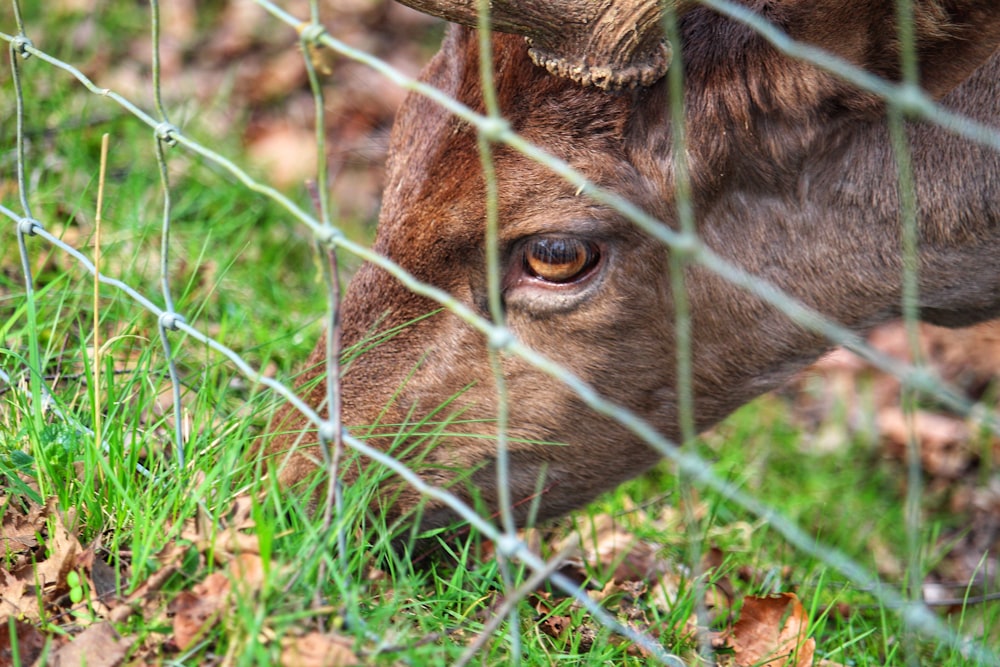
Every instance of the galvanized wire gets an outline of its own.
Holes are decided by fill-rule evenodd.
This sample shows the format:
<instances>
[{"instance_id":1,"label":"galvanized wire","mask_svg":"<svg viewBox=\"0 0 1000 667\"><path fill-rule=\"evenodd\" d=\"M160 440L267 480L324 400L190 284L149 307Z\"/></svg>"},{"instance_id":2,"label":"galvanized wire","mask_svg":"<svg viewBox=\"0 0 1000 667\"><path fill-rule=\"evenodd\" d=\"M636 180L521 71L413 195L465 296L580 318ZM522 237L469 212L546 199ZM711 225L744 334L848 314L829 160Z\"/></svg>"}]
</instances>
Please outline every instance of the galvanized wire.
<instances>
[{"instance_id":1,"label":"galvanized wire","mask_svg":"<svg viewBox=\"0 0 1000 667\"><path fill-rule=\"evenodd\" d=\"M40 241L69 255L101 284L112 287L155 316L174 395L176 461L184 465L184 436L180 408L180 380L171 347L172 332L180 332L225 356L240 373L280 394L318 428L324 443L342 443L394 471L427 497L440 500L496 544L498 553L506 559L517 559L575 597L602 623L639 644L665 664L683 664L648 637L622 625L535 554L514 533L507 509L500 529L449 492L427 484L406 465L344 432L337 413L337 347L331 348L328 375L330 417L324 418L286 385L260 373L229 347L188 323L172 302L167 269L172 212L165 147L182 147L220 166L251 190L275 202L308 227L334 258L338 248L380 266L411 290L437 302L486 336L491 354L515 355L566 384L591 408L614 419L676 463L683 474L763 519L800 551L814 556L862 587L870 588L886 606L896 609L909 626L954 647L973 652L925 606L879 584L876 577L843 553L816 542L815 538L761 500L719 477L705 460L669 441L635 414L603 396L567 370L516 339L495 307L487 321L445 292L422 282L369 248L347 239L331 220L324 155L319 172L320 211L318 218L302 210L283 193L257 180L230 159L191 138L169 122L159 91L158 2L151 2L155 116L113 90L98 87L76 67L35 47L25 33L17 1L13 3L18 30L15 34L0 33L9 46L17 119L16 152L20 213L0 205L0 214L15 224L21 256L29 330L37 330L37 296L31 274L29 244ZM50 233L32 213L27 197L23 93L20 61L31 56L68 73L94 94L110 99L152 129L163 198L160 304L122 281L100 273L85 254ZM489 182L490 145L501 142L552 170L594 199L614 209L674 250L681 264L699 263L776 307L795 322L859 353L875 366L897 375L906 386L932 395L960 413L975 416L991 431L1000 436L1000 419L982 406L973 404L921 368L914 368L872 350L851 332L715 254L693 234L693 218L685 197L680 200L681 232L674 231L617 194L599 188L563 162L515 134L491 104L483 117L437 90L402 73L369 54L352 48L322 30L314 11L310 21L299 20L268 0L253 0L279 20L296 29L304 46L322 46L369 66L401 86L426 96L477 128ZM1000 150L1000 135L984 125L959 116L938 105L918 89L910 76L898 84L888 83L826 53L795 42L743 6L720 0L701 0L706 6L754 28L783 53L808 61L865 90L883 96L896 111L934 123L954 133ZM28 353L29 390L35 419L41 422L44 406L53 404L41 374L38 340L31 340ZM331 330L336 332L338 288L331 284ZM999 657L982 649L976 657L982 664L1000 665ZM491 261L491 304L497 291L496 264ZM506 404L502 373L495 372L502 405ZM318 117L323 108L320 88L314 85ZM322 122L317 119L317 144L323 154ZM691 374L683 359L678 374L682 380ZM687 331L687 314L680 312L679 331ZM14 384L10 375L0 372L0 383ZM515 627L517 604L507 607ZM686 437L694 433L690 423L683 429ZM498 431L502 449L504 426L502 422ZM692 409L684 408L686 424ZM336 276L336 264L327 274ZM500 506L509 509L509 497Z\"/></svg>"}]
</instances>

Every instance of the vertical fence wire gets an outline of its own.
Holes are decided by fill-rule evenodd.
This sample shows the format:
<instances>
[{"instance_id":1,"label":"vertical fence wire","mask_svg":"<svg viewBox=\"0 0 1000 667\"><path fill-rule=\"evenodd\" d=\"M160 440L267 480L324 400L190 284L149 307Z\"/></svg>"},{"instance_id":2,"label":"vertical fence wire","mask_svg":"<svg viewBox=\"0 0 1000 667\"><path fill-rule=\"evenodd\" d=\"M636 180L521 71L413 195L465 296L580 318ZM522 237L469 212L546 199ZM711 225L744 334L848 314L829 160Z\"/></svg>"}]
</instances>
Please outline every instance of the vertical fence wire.
<instances>
[{"instance_id":1,"label":"vertical fence wire","mask_svg":"<svg viewBox=\"0 0 1000 667\"><path fill-rule=\"evenodd\" d=\"M693 261L687 250L697 246L698 240L695 224L688 154L685 88L682 43L679 29L677 7L672 3L666 3L663 19L664 33L671 48L672 60L666 76L669 93L669 113L672 140L671 153L674 175L675 206L680 234L675 245L670 248L669 270L675 329L676 408L682 447L694 448L696 439L692 347L692 326L686 274ZM697 499L692 480L678 472L678 487L688 542L686 557L691 571L690 584L694 591L695 613L697 619L699 652L702 659L711 662L713 653L708 630L710 626L703 567L704 527L696 512Z\"/></svg>"},{"instance_id":2,"label":"vertical fence wire","mask_svg":"<svg viewBox=\"0 0 1000 667\"><path fill-rule=\"evenodd\" d=\"M506 414L507 401L500 354L513 354L564 382L593 409L614 418L677 463L681 473L765 519L794 546L817 557L859 585L875 587L875 597L898 612L911 630L925 632L951 647L969 649L924 606L879 585L865 569L836 550L830 551L766 504L717 477L700 457L679 450L636 416L605 399L561 367L519 343L504 326L499 300L499 271L497 257L488 258L491 321L484 321L448 295L421 283L369 249L347 240L331 225L328 204L321 204L319 221L304 213L280 193L250 178L237 165L170 126L160 96L158 57L158 2L152 0L152 30L154 34L154 96L158 121L112 91L97 88L75 68L33 47L25 33L17 0L12 0L18 29L16 36L0 34L9 44L17 120L17 180L22 213L0 207L0 213L16 222L29 324L29 386L36 425L42 422L46 394L37 329L37 309L27 237L36 236L71 255L100 282L118 288L156 315L174 392L177 462L183 464L184 450L179 394L180 384L166 331L179 330L229 358L239 371L285 396L324 431L326 442L338 440L394 470L424 494L443 500L498 545L498 553L520 560L536 573L578 596L575 584L552 572L552 564L532 554L514 532L509 494L500 500L502 532L444 490L426 484L400 462L345 434L335 416L339 347L331 341L331 363L327 370L330 418L324 420L283 385L263 376L222 344L187 324L175 310L170 296L168 261L170 217L170 190L163 144L180 144L226 168L251 189L275 200L312 228L331 247L327 274L331 297L330 332L338 331L338 319L335 247L341 247L383 267L416 292L434 299L487 335L502 413ZM71 73L94 93L110 97L156 130L156 150L164 199L162 246L162 309L122 282L103 276L82 254L48 234L31 213L25 179L24 104L19 62L31 55ZM663 240L677 259L672 275L683 285L684 267L694 262L718 272L833 340L858 348L877 365L896 372L908 388L927 389L964 413L982 415L986 427L998 433L997 417L940 387L922 370L908 368L864 348L854 336L714 255L694 236L689 194L677 198L681 232L675 235L629 203L604 192L559 161L523 141L506 126L492 101L489 58L482 66L487 113L484 117L324 34L315 13L303 34L303 43L322 44L376 68L401 85L426 95L472 123L478 131L491 220L487 228L487 247L497 248L496 180L491 144L503 143L552 169ZM904 283L913 284L903 295L910 321L914 320L917 230L903 114L931 119L947 129L1000 148L1000 138L987 128L957 118L924 99L914 86L912 34L907 43L908 17L900 16L904 89L892 86L794 44L739 6L719 0L704 0L705 4L751 25L784 52L794 53L889 99L900 184L904 256ZM694 433L691 402L690 317L682 289L676 319L687 361L678 360L678 402L684 442ZM665 664L682 664L647 637L619 624L585 595L578 598L602 623L639 643ZM504 576L511 604L507 610L514 655L518 655L517 595L525 595L507 572ZM498 482L506 481L506 418L498 420ZM671 109L679 134L674 156L683 156L683 109L678 105ZM317 104L317 145L322 151L322 99L310 68ZM287 24L298 21L266 0L255 1ZM318 187L322 197L327 188L325 154L321 154ZM998 658L985 649L972 655L984 664L1000 664ZM677 183L682 190L688 186L684 167ZM480 2L481 27L485 27L486 2ZM919 466L910 486L919 489ZM909 12L909 2L901 1L901 12ZM667 18L668 35L677 27ZM919 544L912 542L910 554L919 551Z\"/></svg>"},{"instance_id":3,"label":"vertical fence wire","mask_svg":"<svg viewBox=\"0 0 1000 667\"><path fill-rule=\"evenodd\" d=\"M16 0L12 2L18 34L9 43L9 58L15 96L16 132L16 176L22 217L18 220L16 233L25 289L26 311L29 332L28 349L28 381L30 392L30 403L35 430L41 432L48 395L43 381L40 343L38 333L38 316L35 289L27 243L27 237L34 235L38 224L32 213L27 194L28 190L25 174L25 128L24 93L21 78L21 60L26 60L30 55L31 40L26 35L19 4ZM45 498L49 491L44 483L39 483L39 493Z\"/></svg>"},{"instance_id":4,"label":"vertical fence wire","mask_svg":"<svg viewBox=\"0 0 1000 667\"><path fill-rule=\"evenodd\" d=\"M317 166L315 197L321 224L325 232L325 236L317 236L317 248L322 258L323 279L327 289L328 306L326 340L326 394L327 418L319 430L322 456L328 472L326 494L323 510L323 529L328 532L332 530L335 559L348 616L355 625L363 625L359 601L352 586L348 560L347 526L340 469L344 450L340 366L342 352L341 333L341 303L340 269L336 246L333 242L340 232L333 223L334 217L330 194L330 174L325 117L325 96L317 65L322 59L320 51L323 47L317 38L326 31L321 22L320 7L317 0L310 0L310 21L298 26L299 41L314 103L314 125ZM322 579L325 571L321 564L318 578Z\"/></svg>"},{"instance_id":5,"label":"vertical fence wire","mask_svg":"<svg viewBox=\"0 0 1000 667\"><path fill-rule=\"evenodd\" d=\"M170 284L170 234L172 219L171 191L168 166L164 146L173 146L172 129L162 99L160 51L160 9L158 0L150 0L151 48L151 71L154 105L159 122L154 130L154 151L159 172L163 199L161 235L160 262L161 290L166 316L159 319L158 330L164 353L171 385L174 417L175 457L178 468L183 469L185 465L185 443L183 411L181 399L181 382L168 332L175 329L175 323L184 318L175 311Z\"/></svg>"},{"instance_id":6,"label":"vertical fence wire","mask_svg":"<svg viewBox=\"0 0 1000 667\"><path fill-rule=\"evenodd\" d=\"M488 338L488 354L497 396L496 436L496 472L497 504L502 529L509 540L516 539L516 525L509 485L510 467L508 431L509 413L509 398L502 357L510 333L505 324L505 316L501 293L500 247L499 228L499 192L492 143L496 129L505 125L497 99L494 76L489 0L477 0L479 61L481 87L488 126L477 131L477 141L485 188L485 246L488 310L496 332ZM519 665L521 660L521 634L519 604L511 604L507 611L508 631L512 664ZM498 551L501 576L509 595L516 589L516 583L512 573L510 559L514 555Z\"/></svg>"},{"instance_id":7,"label":"vertical fence wire","mask_svg":"<svg viewBox=\"0 0 1000 667\"><path fill-rule=\"evenodd\" d=\"M905 124L905 110L890 100L888 104L888 123L891 145L896 159L898 194L900 205L900 244L902 251L902 300L901 307L912 363L919 367L923 362L918 328L919 306L918 282L919 278L919 237L917 204L912 155ZM905 518L907 538L907 572L904 590L911 601L923 600L923 565L921 555L923 476L915 419L918 395L912 388L902 388L901 400L906 426L907 485L905 499ZM910 0L896 0L895 7L898 39L900 48L899 60L902 86L919 93L913 8ZM915 634L906 631L903 638L904 658L910 666L920 665L920 661Z\"/></svg>"}]
</instances>

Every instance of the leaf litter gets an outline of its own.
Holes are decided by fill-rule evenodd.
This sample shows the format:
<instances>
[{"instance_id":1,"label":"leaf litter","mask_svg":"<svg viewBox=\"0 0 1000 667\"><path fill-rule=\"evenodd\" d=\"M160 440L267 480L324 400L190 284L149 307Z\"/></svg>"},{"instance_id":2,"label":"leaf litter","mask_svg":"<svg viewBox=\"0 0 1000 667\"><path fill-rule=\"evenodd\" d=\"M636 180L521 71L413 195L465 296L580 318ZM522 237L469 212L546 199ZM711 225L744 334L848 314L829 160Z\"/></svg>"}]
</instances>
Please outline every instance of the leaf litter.
<instances>
[{"instance_id":1,"label":"leaf litter","mask_svg":"<svg viewBox=\"0 0 1000 667\"><path fill-rule=\"evenodd\" d=\"M910 437L914 439L924 477L924 498L941 513L955 518L957 528L943 532L938 541L941 551L924 584L925 599L934 604L968 594L972 600L991 594L990 584L1000 573L1000 438L987 433L972 420L959 415L930 400L921 399L911 415L902 408L900 382L894 377L880 372L845 350L838 349L826 356L789 385L788 393L795 407L794 413L806 429L817 434L810 443L825 448L843 446L857 437L875 442L884 460L899 467L900 486L905 485ZM991 322L963 329L946 329L920 323L917 332L918 355L926 367L969 399L995 411L1000 403L1000 322ZM914 355L903 323L892 323L876 329L868 339L874 349L911 363ZM898 580L906 564L890 562L886 545L873 544L872 549L885 555L879 559L880 571ZM944 589L956 594L942 595Z\"/></svg>"},{"instance_id":2,"label":"leaf litter","mask_svg":"<svg viewBox=\"0 0 1000 667\"><path fill-rule=\"evenodd\" d=\"M726 638L734 653L736 667L810 667L813 663L815 648L815 639L807 637L809 620L798 598L792 593L764 596L748 596L744 598L739 619L726 634Z\"/></svg>"},{"instance_id":3,"label":"leaf litter","mask_svg":"<svg viewBox=\"0 0 1000 667\"><path fill-rule=\"evenodd\" d=\"M154 559L159 568L127 594L116 585L116 570L99 556L94 544L83 548L52 499L45 506L29 505L26 511L18 510L10 497L0 496L5 511L0 524L9 565L0 572L0 667L35 664L38 659L49 665L112 667L123 664L149 664L184 652L206 637L217 623L233 614L237 599L253 599L265 584L265 570L252 523L244 515L249 499L239 498L229 516L237 518L237 525L223 525L216 531L204 517L190 521L180 531L181 539L169 542ZM354 640L332 633L304 632L300 635L281 637L281 665L333 667L362 664L353 651ZM179 573L183 561L193 549L204 563L208 551L221 567L176 593L164 593L165 584ZM133 615L142 616L144 628L170 627L170 633L149 633L139 645L139 637L120 634L119 628ZM118 573L127 582L129 571L127 565Z\"/></svg>"},{"instance_id":4,"label":"leaf litter","mask_svg":"<svg viewBox=\"0 0 1000 667\"><path fill-rule=\"evenodd\" d=\"M255 596L263 583L264 569L247 514L221 534L206 524L185 526L181 541L169 543L155 558L159 568L127 594L115 582L130 580L128 563L109 564L96 544L83 547L76 536L72 515L63 515L51 499L43 506L2 497L0 535L9 567L0 570L0 665L9 665L15 644L22 664L30 664L44 654L50 664L77 664L84 654L91 665L142 664L197 642L232 608L234 595ZM815 433L812 447L838 447L860 431L875 437L887 459L904 462L911 432L915 435L930 490L946 492L949 511L968 517L963 532L941 536L948 549L928 577L924 591L933 602L972 582L996 579L1000 534L1000 440L982 435L974 425L933 405L923 405L911 419L899 407L899 382L839 349L820 361L787 388L799 420ZM251 158L278 185L295 186L311 176L314 161L312 102L294 35L268 29L265 14L251 3L225 2L213 25L199 27L194 0L170 3L162 56L169 90L191 94L206 109L198 118L207 127L228 128L236 108L253 108L243 140ZM714 648L729 649L733 665L813 665L814 639L806 637L809 620L793 593L737 599L730 578L711 574L722 558L710 549L699 573L706 606L717 632L701 626L693 615L678 627L657 627L653 610L670 609L693 575L663 555L662 546L640 539L616 517L598 515L580 547L580 557L566 561L562 569L623 622L661 639L686 639L693 647L701 636ZM324 83L338 94L326 100L330 148L336 174L334 194L344 214L373 217L378 205L389 125L404 93L361 65L334 57ZM429 54L424 40L434 21L382 0L344 0L326 4L326 26L338 38L387 59L412 75ZM1000 366L1000 325L953 331L920 325L920 352L933 369L972 398L995 404ZM147 37L128 46L131 58L116 57L110 40L91 58L85 72L103 84L142 101L149 91L140 69L150 66ZM308 632L281 640L283 665L361 665L352 640L333 633ZM540 632L587 650L598 629L589 619L573 624L580 608L540 589L531 597ZM168 600L162 591L192 547L202 557L210 547L219 569ZM142 644L115 631L133 614L165 621L171 632L145 638ZM874 347L905 360L911 356L901 325L889 325L872 333ZM82 20L69 39L92 45L94 23ZM663 528L669 519L633 509L632 520ZM90 2L59 0L55 11L88 11ZM234 96L226 105L213 104L222 89ZM295 0L287 10L306 16L305 3ZM887 554L884 569L902 570ZM235 79L228 68L238 62Z\"/></svg>"}]
</instances>

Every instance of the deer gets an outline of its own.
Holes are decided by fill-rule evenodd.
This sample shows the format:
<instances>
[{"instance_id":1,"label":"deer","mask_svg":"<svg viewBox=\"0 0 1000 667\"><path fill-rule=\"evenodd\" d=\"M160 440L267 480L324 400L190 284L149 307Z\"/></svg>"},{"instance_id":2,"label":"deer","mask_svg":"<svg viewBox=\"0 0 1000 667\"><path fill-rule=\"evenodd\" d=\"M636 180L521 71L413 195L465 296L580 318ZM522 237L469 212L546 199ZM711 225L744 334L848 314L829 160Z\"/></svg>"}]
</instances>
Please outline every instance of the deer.
<instances>
[{"instance_id":1,"label":"deer","mask_svg":"<svg viewBox=\"0 0 1000 667\"><path fill-rule=\"evenodd\" d=\"M804 61L783 54L753 29L695 1L671 0L681 52L667 48L661 0L492 0L490 18L495 92L502 115L514 132L566 163L595 185L624 197L671 230L679 229L678 176L667 69L683 67L683 109L691 208L697 237L714 253L859 335L902 314L904 225L886 101ZM500 298L505 324L518 340L554 361L676 442L684 435L678 406L676 309L668 246L561 177L506 145L491 146L496 177ZM498 392L486 337L436 301L412 292L382 268L368 262L354 274L341 304L343 345L363 350L341 370L342 418L374 447L397 457L425 481L494 512L498 506L497 453ZM373 248L421 281L440 289L485 318L490 318L486 255L486 186L474 127L421 94L409 93L398 113L391 136L384 197ZM955 328L1000 317L1000 153L923 121L906 121L917 205L919 318ZM502 355L499 362L508 394L508 486L517 525L557 518L655 465L662 456L618 422L589 409L575 392L516 355ZM703 266L690 262L683 270L690 320L690 362L694 428L703 432L755 397L774 389L834 347L829 340ZM912 13L920 88L941 106L984 124L1000 126L1000 4L992 0L913 0ZM888 81L903 80L894 4L867 0L742 0L744 5L799 42L818 48ZM404 4L453 22L419 79L481 114L486 112L479 62L476 3L465 0L404 0ZM299 488L323 469L315 427L289 405L278 411L264 452L284 489ZM456 519L453 511L387 474L370 506L391 522L436 529ZM324 410L326 344L320 340L300 384L307 402ZM340 466L347 484L374 465L362 457Z\"/></svg>"}]
</instances>

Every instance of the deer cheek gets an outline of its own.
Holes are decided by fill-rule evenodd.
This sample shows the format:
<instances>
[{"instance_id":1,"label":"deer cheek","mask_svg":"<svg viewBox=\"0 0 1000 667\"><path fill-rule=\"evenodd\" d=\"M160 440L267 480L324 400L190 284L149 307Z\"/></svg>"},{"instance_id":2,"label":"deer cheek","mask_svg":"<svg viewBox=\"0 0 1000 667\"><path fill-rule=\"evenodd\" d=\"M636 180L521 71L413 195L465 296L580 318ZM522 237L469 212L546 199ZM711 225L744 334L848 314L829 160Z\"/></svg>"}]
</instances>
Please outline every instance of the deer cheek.
<instances>
[{"instance_id":1,"label":"deer cheek","mask_svg":"<svg viewBox=\"0 0 1000 667\"><path fill-rule=\"evenodd\" d=\"M569 315L583 308L594 299L599 298L603 280L596 279L580 285L574 285L570 288L559 286L555 288L547 284L541 284L537 281L524 281L505 294L505 304L510 318L523 317L534 319L546 319Z\"/></svg>"}]
</instances>

